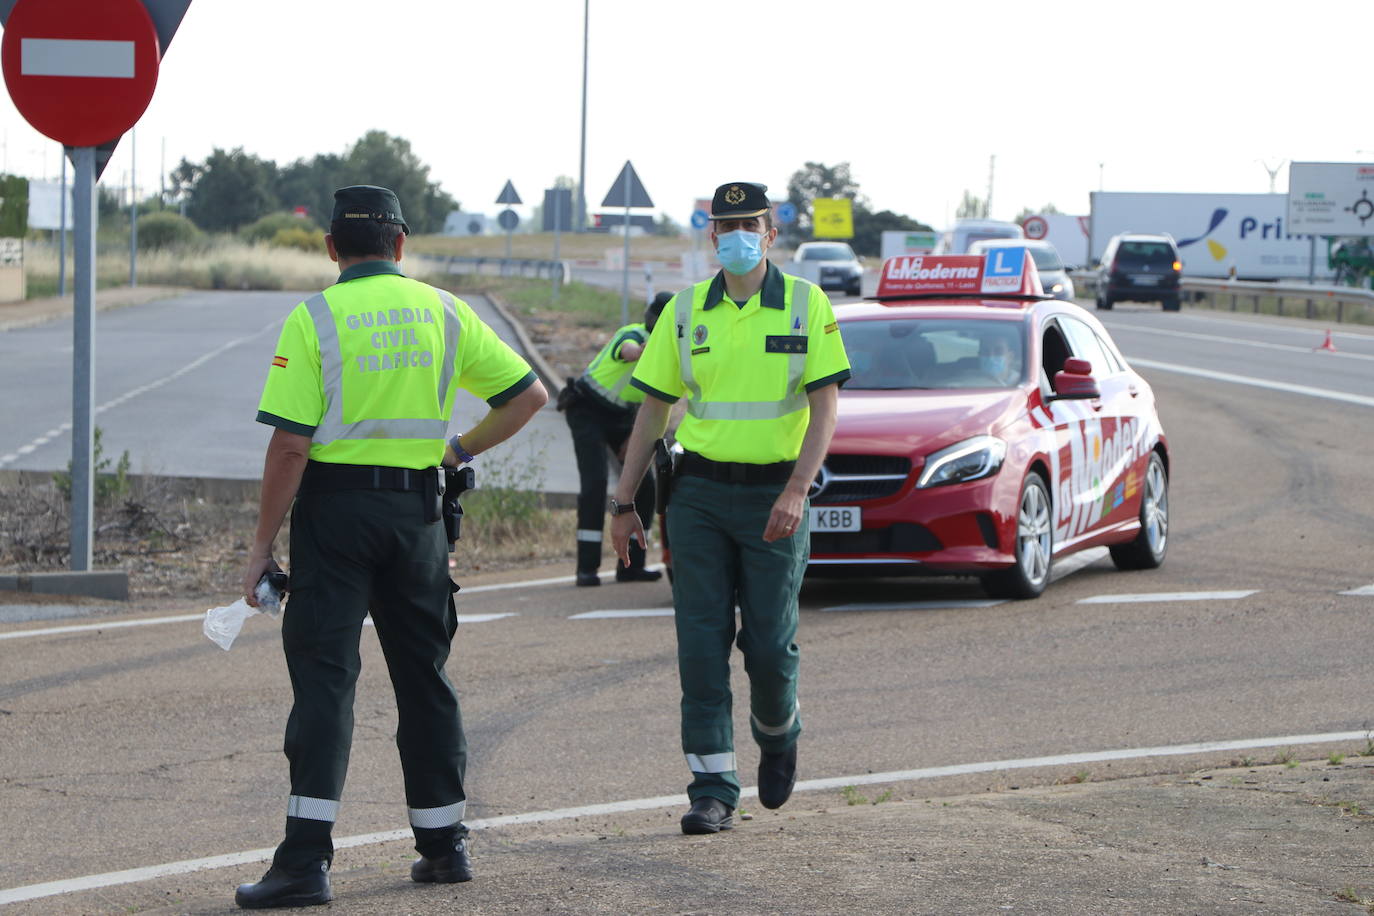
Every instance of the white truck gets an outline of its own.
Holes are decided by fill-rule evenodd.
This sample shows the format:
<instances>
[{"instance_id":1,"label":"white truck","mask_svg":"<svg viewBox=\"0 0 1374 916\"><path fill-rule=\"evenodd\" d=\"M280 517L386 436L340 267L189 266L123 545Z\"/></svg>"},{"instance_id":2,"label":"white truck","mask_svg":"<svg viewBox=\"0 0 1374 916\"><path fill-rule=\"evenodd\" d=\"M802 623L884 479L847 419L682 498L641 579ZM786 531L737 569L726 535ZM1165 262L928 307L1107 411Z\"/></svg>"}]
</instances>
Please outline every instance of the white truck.
<instances>
[{"instance_id":1,"label":"white truck","mask_svg":"<svg viewBox=\"0 0 1374 916\"><path fill-rule=\"evenodd\" d=\"M1182 275L1189 277L1253 280L1308 279L1313 248L1310 236L1289 234L1286 229L1287 194L1144 193L1091 191L1089 253L1096 264L1112 236L1124 232L1169 234L1177 241L1182 261ZM1328 279L1332 275L1326 265L1326 243L1317 239L1315 278Z\"/></svg>"}]
</instances>

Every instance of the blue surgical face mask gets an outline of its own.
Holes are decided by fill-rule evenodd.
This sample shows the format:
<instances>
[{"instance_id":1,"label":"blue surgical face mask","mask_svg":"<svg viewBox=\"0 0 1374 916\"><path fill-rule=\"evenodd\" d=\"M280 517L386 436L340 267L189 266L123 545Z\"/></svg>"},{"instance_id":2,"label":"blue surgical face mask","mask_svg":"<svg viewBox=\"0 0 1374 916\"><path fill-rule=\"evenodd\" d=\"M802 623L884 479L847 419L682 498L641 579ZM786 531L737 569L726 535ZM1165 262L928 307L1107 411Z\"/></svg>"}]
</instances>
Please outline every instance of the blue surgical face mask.
<instances>
[{"instance_id":1,"label":"blue surgical face mask","mask_svg":"<svg viewBox=\"0 0 1374 916\"><path fill-rule=\"evenodd\" d=\"M763 256L762 237L760 233L743 230L737 230L717 236L718 245L717 252L719 261L724 269L735 275L745 275L759 264Z\"/></svg>"}]
</instances>

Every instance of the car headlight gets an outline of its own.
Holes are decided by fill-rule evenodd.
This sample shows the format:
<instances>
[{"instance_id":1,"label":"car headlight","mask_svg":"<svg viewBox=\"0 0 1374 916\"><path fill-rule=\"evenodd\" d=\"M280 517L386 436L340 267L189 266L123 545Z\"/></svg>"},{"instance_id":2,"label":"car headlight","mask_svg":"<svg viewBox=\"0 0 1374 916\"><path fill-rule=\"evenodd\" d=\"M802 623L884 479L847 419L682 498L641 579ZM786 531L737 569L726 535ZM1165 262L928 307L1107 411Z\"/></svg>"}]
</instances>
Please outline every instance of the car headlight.
<instances>
[{"instance_id":1,"label":"car headlight","mask_svg":"<svg viewBox=\"0 0 1374 916\"><path fill-rule=\"evenodd\" d=\"M929 456L917 482L918 489L951 484L974 480L990 476L999 471L1006 454L1006 442L998 438L985 435L974 437L952 445Z\"/></svg>"}]
</instances>

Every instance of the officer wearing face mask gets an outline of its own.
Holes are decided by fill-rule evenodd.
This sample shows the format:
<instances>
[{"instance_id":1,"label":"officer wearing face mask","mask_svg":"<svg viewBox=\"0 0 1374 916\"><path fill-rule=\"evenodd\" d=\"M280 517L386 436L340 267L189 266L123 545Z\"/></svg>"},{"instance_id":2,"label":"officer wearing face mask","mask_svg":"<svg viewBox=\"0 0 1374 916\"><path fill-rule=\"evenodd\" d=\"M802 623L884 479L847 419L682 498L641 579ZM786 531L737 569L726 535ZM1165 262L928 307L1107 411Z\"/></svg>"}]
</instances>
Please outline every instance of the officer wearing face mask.
<instances>
[{"instance_id":1,"label":"officer wearing face mask","mask_svg":"<svg viewBox=\"0 0 1374 916\"><path fill-rule=\"evenodd\" d=\"M637 363L630 384L647 394L638 412L612 508L612 542L623 565L631 564L630 540L644 544L644 533L632 499L656 440L664 434L672 405L685 395L689 404L675 437L686 451L674 473L665 518L674 560L673 589L681 689L681 742L692 777L688 792L692 807L680 820L685 834L708 834L731 828L740 793L732 728L729 656L737 635L750 683L751 732L761 751L757 788L762 806L776 809L789 799L795 780L800 719L798 708L798 594L809 553L807 492L825 456L835 424L839 387L851 374L829 298L814 284L782 273L764 258L777 236L765 187L745 182L722 184L713 195L711 237L723 270L713 278L679 292L665 308Z\"/></svg>"}]
</instances>

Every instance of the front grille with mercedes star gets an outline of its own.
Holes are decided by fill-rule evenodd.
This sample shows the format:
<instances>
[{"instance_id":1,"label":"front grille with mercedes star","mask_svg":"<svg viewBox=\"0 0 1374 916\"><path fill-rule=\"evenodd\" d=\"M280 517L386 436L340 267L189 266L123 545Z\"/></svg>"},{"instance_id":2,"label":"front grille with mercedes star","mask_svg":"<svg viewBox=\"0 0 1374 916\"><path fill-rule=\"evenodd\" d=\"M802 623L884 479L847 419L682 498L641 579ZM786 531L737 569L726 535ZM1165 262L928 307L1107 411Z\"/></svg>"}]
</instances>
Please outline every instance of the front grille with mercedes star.
<instances>
[{"instance_id":1,"label":"front grille with mercedes star","mask_svg":"<svg viewBox=\"0 0 1374 916\"><path fill-rule=\"evenodd\" d=\"M872 455L832 455L827 457L810 490L812 505L830 505L880 499L894 495L900 491L911 471L911 462L907 457Z\"/></svg>"}]
</instances>

